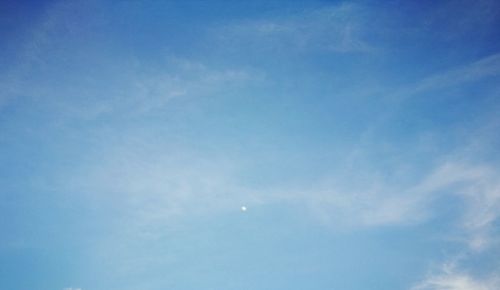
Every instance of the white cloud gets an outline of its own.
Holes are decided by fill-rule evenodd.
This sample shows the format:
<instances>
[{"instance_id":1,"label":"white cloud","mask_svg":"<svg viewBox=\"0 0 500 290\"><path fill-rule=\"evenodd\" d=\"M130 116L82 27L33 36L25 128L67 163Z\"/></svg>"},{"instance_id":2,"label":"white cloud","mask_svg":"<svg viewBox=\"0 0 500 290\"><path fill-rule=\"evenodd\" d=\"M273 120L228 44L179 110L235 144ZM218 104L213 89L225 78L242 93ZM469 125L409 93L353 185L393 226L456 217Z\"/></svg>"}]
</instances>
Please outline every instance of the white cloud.
<instances>
[{"instance_id":1,"label":"white cloud","mask_svg":"<svg viewBox=\"0 0 500 290\"><path fill-rule=\"evenodd\" d=\"M495 290L499 286L489 285L489 283L475 280L469 276L465 275L455 274L446 274L448 275L438 276L432 277L413 288L413 290Z\"/></svg>"},{"instance_id":2,"label":"white cloud","mask_svg":"<svg viewBox=\"0 0 500 290\"><path fill-rule=\"evenodd\" d=\"M262 73L248 67L215 67L193 59L188 59L170 55L166 53L154 63L141 61L141 56L124 52L121 47L99 43L99 33L103 20L96 11L103 8L97 4L77 1L58 1L49 5L28 34L16 63L0 75L0 109L19 97L27 103L37 104L50 112L53 117L69 118L94 119L100 116L114 114L142 114L162 110L175 99L211 95L225 89L250 83L262 78Z\"/></svg>"},{"instance_id":3,"label":"white cloud","mask_svg":"<svg viewBox=\"0 0 500 290\"><path fill-rule=\"evenodd\" d=\"M500 170L495 163L486 161L476 162L478 156L492 150L487 145L492 136L496 136L498 117L491 117L492 112L485 112L484 116L478 116L475 124L468 128L463 127L457 128L468 140L461 144L452 145L449 151L434 157L433 166L425 168L427 173L413 183L403 183L392 180L384 182L375 172L363 174L372 180L372 184L367 184L361 194L359 189L355 192L346 191L341 195L363 197L372 206L359 208L359 212L356 216L372 225L405 223L424 220L433 214L429 209L429 205L440 196L450 195L463 200L466 206L461 227L467 232L470 246L478 249L487 245L492 223L498 219L500 211ZM356 144L355 152L370 151L374 141L379 141L379 134L387 129L388 122L397 121L392 118L398 113L405 99L418 97L423 93L479 81L491 77L498 77L500 73L500 54L494 54L477 61L434 74L388 95L395 100L385 113L381 113L378 119L371 124L363 135L364 143ZM421 166L420 160L400 160L401 171L408 169L406 162L415 162L416 166ZM343 191L334 189L331 194L336 195ZM354 173L349 179L357 180ZM352 200L347 204L360 203Z\"/></svg>"},{"instance_id":4,"label":"white cloud","mask_svg":"<svg viewBox=\"0 0 500 290\"><path fill-rule=\"evenodd\" d=\"M463 66L451 69L447 71L433 75L422 80L416 86L409 90L411 95L426 91L449 87L479 80L488 77L500 75L500 52L486 57Z\"/></svg>"},{"instance_id":5,"label":"white cloud","mask_svg":"<svg viewBox=\"0 0 500 290\"><path fill-rule=\"evenodd\" d=\"M216 33L221 40L229 42L247 42L251 45L258 43L258 50L265 48L271 49L287 47L285 49L310 50L324 50L343 53L348 52L368 52L374 49L364 39L367 23L363 7L352 4L344 3L339 5L324 7L284 16L239 23L232 23L220 29Z\"/></svg>"},{"instance_id":6,"label":"white cloud","mask_svg":"<svg viewBox=\"0 0 500 290\"><path fill-rule=\"evenodd\" d=\"M492 226L495 221L500 217L500 175L498 171L493 168L485 166L468 166L461 164L450 164L448 163L439 168L426 182L425 186L429 188L441 188L447 186L454 186L451 190L453 194L464 199L466 206L465 211L461 221L462 227L468 236L468 244L473 249L480 250L488 246L490 239L490 234L494 234Z\"/></svg>"},{"instance_id":7,"label":"white cloud","mask_svg":"<svg viewBox=\"0 0 500 290\"><path fill-rule=\"evenodd\" d=\"M456 265L452 264L445 264L440 274L436 275L431 275L418 284L411 288L411 290L497 290L500 286L500 277L496 274L492 274L489 276L482 278L476 278L467 273L461 272L456 269Z\"/></svg>"},{"instance_id":8,"label":"white cloud","mask_svg":"<svg viewBox=\"0 0 500 290\"><path fill-rule=\"evenodd\" d=\"M238 68L220 68L209 67L197 61L171 57L164 60L164 68L150 71L138 62L132 63L116 59L114 65L101 68L103 72L97 72L92 75L88 75L84 72L96 62L100 62L103 56L98 56L90 63L74 63L77 69L73 71L67 71L57 63L46 64L38 66L36 70L13 76L7 81L0 84L6 89L2 97L5 105L11 100L19 97L32 102L36 102L43 99L43 106L53 112L52 116L58 116L64 118L94 119L101 116L117 114L146 114L164 109L174 101L183 98L206 97L225 89L248 84L262 79L262 74L254 70ZM53 76L42 77L47 70L51 71L55 70L68 79L66 83L57 82ZM30 76L35 73L40 75L33 80Z\"/></svg>"}]
</instances>

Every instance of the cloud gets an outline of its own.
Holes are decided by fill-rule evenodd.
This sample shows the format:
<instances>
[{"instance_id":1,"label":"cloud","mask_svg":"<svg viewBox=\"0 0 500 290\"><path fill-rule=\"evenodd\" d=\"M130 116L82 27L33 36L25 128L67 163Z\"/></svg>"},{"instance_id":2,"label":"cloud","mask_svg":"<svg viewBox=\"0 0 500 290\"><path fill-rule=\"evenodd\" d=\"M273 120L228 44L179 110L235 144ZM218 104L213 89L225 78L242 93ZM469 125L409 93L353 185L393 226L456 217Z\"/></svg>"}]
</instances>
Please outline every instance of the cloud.
<instances>
[{"instance_id":1,"label":"cloud","mask_svg":"<svg viewBox=\"0 0 500 290\"><path fill-rule=\"evenodd\" d=\"M86 64L75 60L75 70L67 71L58 61L48 64L40 65L35 69L26 72L22 75L14 77L1 85L7 89L4 94L4 100L13 100L17 98L22 98L26 101L36 102L43 98L43 106L52 111L54 116L60 116L66 118L79 118L89 120L102 116L117 114L145 114L158 111L163 109L174 101L183 98L206 97L225 89L244 85L261 80L263 75L255 70L240 68L222 68L210 67L200 62L176 57L166 57L158 69L147 68L139 61L133 62L114 59L112 65L104 66L97 64L105 56L97 56ZM66 82L60 83L55 76L49 73L55 71L60 75L65 75ZM94 65L101 66L100 71L90 74L86 72ZM38 75L33 79L34 74Z\"/></svg>"},{"instance_id":2,"label":"cloud","mask_svg":"<svg viewBox=\"0 0 500 290\"><path fill-rule=\"evenodd\" d=\"M467 273L461 272L456 269L456 265L452 264L446 264L443 266L442 273L437 275L431 275L418 284L411 288L411 290L492 290L499 289L500 285L500 277L496 274L492 274L489 276L481 278L476 278Z\"/></svg>"},{"instance_id":3,"label":"cloud","mask_svg":"<svg viewBox=\"0 0 500 290\"><path fill-rule=\"evenodd\" d=\"M47 182L46 186L60 193L63 200L78 200L81 205L95 209L105 216L109 212L126 213L121 217L127 220L128 227L113 229L123 234L130 235L130 239L153 239L160 238L164 232L156 229L174 225L181 220L239 210L244 201L247 207L265 202L260 195L238 183L236 173L239 169L238 161L220 156L210 156L182 146L174 145L172 140L162 140L148 135L129 132L128 136L115 143L108 140L97 145L92 152L87 152L83 162L69 170L57 174Z\"/></svg>"},{"instance_id":4,"label":"cloud","mask_svg":"<svg viewBox=\"0 0 500 290\"><path fill-rule=\"evenodd\" d=\"M349 223L367 226L373 226L407 224L425 221L434 215L431 205L441 197L447 195L462 199L467 206L463 216L462 227L470 236L471 247L479 236L485 234L493 222L500 216L500 195L499 186L500 174L492 168L485 166L476 166L450 162L445 162L435 168L414 185L381 182L376 176L362 187L354 190L347 187L336 188L337 180L330 180L317 189L308 190L297 196L302 196L322 218L331 218L337 222L340 214L341 220L349 220ZM354 176L351 181L355 182ZM483 242L486 237L482 236Z\"/></svg>"},{"instance_id":5,"label":"cloud","mask_svg":"<svg viewBox=\"0 0 500 290\"><path fill-rule=\"evenodd\" d=\"M445 275L432 277L411 289L416 290L492 290L497 289L499 285L490 285L492 283L475 280L469 276L462 274L449 274Z\"/></svg>"},{"instance_id":6,"label":"cloud","mask_svg":"<svg viewBox=\"0 0 500 290\"><path fill-rule=\"evenodd\" d=\"M463 230L468 234L468 244L472 249L480 250L488 246L490 240L489 235L495 229L491 227L500 216L500 175L498 170L488 166L469 166L462 164L446 163L436 170L426 181L423 187L427 189L438 189L453 186L450 190L452 194L463 199L466 205L465 211L461 221Z\"/></svg>"},{"instance_id":7,"label":"cloud","mask_svg":"<svg viewBox=\"0 0 500 290\"><path fill-rule=\"evenodd\" d=\"M116 114L121 115L144 114L164 109L167 105L180 98L205 97L226 89L243 85L262 79L263 74L251 68L219 66L209 65L194 58L185 58L164 53L157 57L154 63L146 60L147 56L126 52L125 48L100 39L112 37L119 43L119 36L109 36L110 31L103 28L102 7L93 2L58 1L48 6L28 35L17 61L14 65L0 75L0 109L19 99L27 103L37 104L51 112L52 116L63 118L79 118L85 120Z\"/></svg>"},{"instance_id":8,"label":"cloud","mask_svg":"<svg viewBox=\"0 0 500 290\"><path fill-rule=\"evenodd\" d=\"M448 151L436 154L433 158L432 164L426 166L422 160L403 159L395 163L402 169L391 169L399 172L410 169L422 168L412 172L424 171L420 178L411 183L398 182L394 180L383 182L384 177L376 174L377 165L371 165L370 168L375 168L375 172L362 174L374 181L361 191L353 192L347 191L346 196L356 196L368 200L368 208L362 207L358 209L361 213L353 214L365 223L375 225L408 223L424 221L433 215L429 207L442 196L452 196L466 204L461 227L469 235L468 242L471 247L480 248L486 246L488 233L492 231L491 225L498 219L500 211L500 182L500 170L495 162L489 162L479 156L496 153L496 149L491 144L491 138L497 134L498 118L490 116L497 114L495 108L490 106L478 119L444 132L439 132L439 138L453 134L453 130L461 131L461 139L468 138L466 142L446 144ZM500 54L494 54L482 59L441 72L433 74L388 95L395 101L389 105L385 114L380 114L379 119L371 124L363 134L363 142L356 144L356 152L367 152L374 151L373 145L379 143L380 136L392 122L398 122L405 112L404 100L421 97L423 93L429 93L433 91L476 82L492 77L498 77L500 73ZM360 202L348 199L350 204L355 204ZM348 177L352 180L356 180L356 175ZM406 152L416 148L406 148ZM432 94L433 99L440 97ZM334 196L338 190L332 190ZM437 128L430 128L428 133ZM492 94L499 94L496 90Z\"/></svg>"},{"instance_id":9,"label":"cloud","mask_svg":"<svg viewBox=\"0 0 500 290\"><path fill-rule=\"evenodd\" d=\"M244 42L251 46L256 45L255 49L280 49L284 47L301 51L310 50L314 51L321 50L341 53L356 52L368 52L374 49L364 38L366 25L365 12L361 6L349 3L344 3L336 6L328 6L277 17L271 17L267 19L253 20L241 23L232 23L224 27L217 29L216 33L223 42Z\"/></svg>"},{"instance_id":10,"label":"cloud","mask_svg":"<svg viewBox=\"0 0 500 290\"><path fill-rule=\"evenodd\" d=\"M431 90L441 89L452 86L460 85L480 80L481 79L494 76L498 76L500 73L500 52L486 57L463 66L451 69L447 71L433 75L422 80L405 94L412 95Z\"/></svg>"}]
</instances>

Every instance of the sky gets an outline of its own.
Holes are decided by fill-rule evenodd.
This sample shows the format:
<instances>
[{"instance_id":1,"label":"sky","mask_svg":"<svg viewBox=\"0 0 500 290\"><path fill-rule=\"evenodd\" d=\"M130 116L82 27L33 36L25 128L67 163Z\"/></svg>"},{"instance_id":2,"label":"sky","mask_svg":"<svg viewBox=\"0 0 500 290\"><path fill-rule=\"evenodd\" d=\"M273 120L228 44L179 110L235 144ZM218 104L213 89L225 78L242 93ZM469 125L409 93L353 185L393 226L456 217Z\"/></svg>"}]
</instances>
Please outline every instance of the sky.
<instances>
[{"instance_id":1,"label":"sky","mask_svg":"<svg viewBox=\"0 0 500 290\"><path fill-rule=\"evenodd\" d=\"M140 1L0 1L0 290L41 290L306 290L500 290L500 2L493 0L421 1Z\"/></svg>"}]
</instances>

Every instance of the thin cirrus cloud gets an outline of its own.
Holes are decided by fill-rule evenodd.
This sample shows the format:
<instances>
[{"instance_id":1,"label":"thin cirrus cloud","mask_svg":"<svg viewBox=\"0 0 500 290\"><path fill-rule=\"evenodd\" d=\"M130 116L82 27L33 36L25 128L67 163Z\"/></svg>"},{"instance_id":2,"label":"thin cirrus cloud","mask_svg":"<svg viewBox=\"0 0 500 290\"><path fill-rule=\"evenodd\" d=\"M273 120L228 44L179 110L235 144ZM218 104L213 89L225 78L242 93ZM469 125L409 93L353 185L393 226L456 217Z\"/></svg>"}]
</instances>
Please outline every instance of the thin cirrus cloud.
<instances>
[{"instance_id":1,"label":"thin cirrus cloud","mask_svg":"<svg viewBox=\"0 0 500 290\"><path fill-rule=\"evenodd\" d=\"M104 8L94 3L87 5L80 2L56 1L47 5L45 12L35 23L29 32L25 43L20 46L19 59L0 76L0 86L2 90L0 97L0 109L20 99L41 104L64 118L75 117L87 120L110 114L142 114L162 109L173 100L183 97L205 96L229 87L250 83L262 79L262 72L251 68L233 67L215 67L194 59L190 59L165 52L159 61L154 64L144 62L138 56L112 53L118 50L113 43L101 43L92 38L96 34L100 37L110 37L99 31L106 21L98 16L93 18L90 14Z\"/></svg>"},{"instance_id":2,"label":"thin cirrus cloud","mask_svg":"<svg viewBox=\"0 0 500 290\"><path fill-rule=\"evenodd\" d=\"M418 284L411 288L411 290L492 290L498 288L499 278L497 274L492 274L482 278L478 279L463 271L460 271L455 263L447 263L442 266L440 273L431 275Z\"/></svg>"},{"instance_id":3,"label":"thin cirrus cloud","mask_svg":"<svg viewBox=\"0 0 500 290\"><path fill-rule=\"evenodd\" d=\"M266 49L272 50L285 48L300 51L329 51L338 53L359 52L369 52L375 49L365 38L367 27L366 19L367 15L361 5L347 3L312 10L275 18L233 24L214 29L218 40L230 47L236 43L241 42L259 50Z\"/></svg>"}]
</instances>

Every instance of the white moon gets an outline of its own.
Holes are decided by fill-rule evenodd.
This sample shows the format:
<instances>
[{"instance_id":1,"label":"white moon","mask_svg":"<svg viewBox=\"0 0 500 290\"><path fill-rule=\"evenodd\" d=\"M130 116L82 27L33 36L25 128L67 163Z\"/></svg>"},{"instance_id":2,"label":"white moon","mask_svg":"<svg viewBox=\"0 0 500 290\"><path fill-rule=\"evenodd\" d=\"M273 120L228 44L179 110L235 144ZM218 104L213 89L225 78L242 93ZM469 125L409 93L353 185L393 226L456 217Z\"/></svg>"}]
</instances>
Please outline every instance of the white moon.
<instances>
[{"instance_id":1,"label":"white moon","mask_svg":"<svg viewBox=\"0 0 500 290\"><path fill-rule=\"evenodd\" d=\"M247 207L245 206L241 206L241 211L245 212L247 209Z\"/></svg>"}]
</instances>

